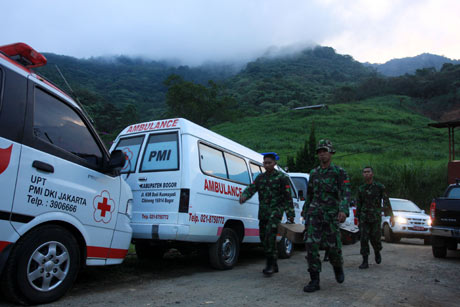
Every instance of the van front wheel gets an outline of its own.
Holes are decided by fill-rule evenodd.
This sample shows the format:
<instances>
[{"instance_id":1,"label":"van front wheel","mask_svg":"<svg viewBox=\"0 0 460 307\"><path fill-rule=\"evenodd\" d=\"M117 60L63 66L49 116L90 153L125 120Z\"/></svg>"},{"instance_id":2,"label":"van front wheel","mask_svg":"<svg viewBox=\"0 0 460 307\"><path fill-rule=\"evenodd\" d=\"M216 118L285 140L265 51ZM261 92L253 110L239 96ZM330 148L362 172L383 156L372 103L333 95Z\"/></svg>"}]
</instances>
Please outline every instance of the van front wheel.
<instances>
[{"instance_id":1,"label":"van front wheel","mask_svg":"<svg viewBox=\"0 0 460 307\"><path fill-rule=\"evenodd\" d=\"M224 228L217 242L212 244L209 249L209 257L210 263L213 268L223 270L232 269L238 260L240 245L237 235L233 229L229 228Z\"/></svg>"},{"instance_id":2,"label":"van front wheel","mask_svg":"<svg viewBox=\"0 0 460 307\"><path fill-rule=\"evenodd\" d=\"M46 225L33 230L25 235L16 245L9 258L2 281L2 288L6 292L9 299L15 302L23 304L37 304L48 303L56 300L65 294L71 287L77 276L80 265L80 252L77 241L72 234L63 227L51 225Z\"/></svg>"}]
</instances>

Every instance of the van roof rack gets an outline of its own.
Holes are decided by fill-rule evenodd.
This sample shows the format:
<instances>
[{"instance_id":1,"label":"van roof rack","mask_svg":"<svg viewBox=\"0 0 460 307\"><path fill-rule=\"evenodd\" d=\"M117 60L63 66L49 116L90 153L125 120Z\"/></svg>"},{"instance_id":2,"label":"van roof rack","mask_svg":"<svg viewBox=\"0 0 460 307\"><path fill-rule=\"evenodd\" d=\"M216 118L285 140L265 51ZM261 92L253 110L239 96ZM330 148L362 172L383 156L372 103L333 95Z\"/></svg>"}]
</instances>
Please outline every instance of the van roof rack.
<instances>
[{"instance_id":1,"label":"van roof rack","mask_svg":"<svg viewBox=\"0 0 460 307\"><path fill-rule=\"evenodd\" d=\"M47 59L41 54L28 45L24 43L16 43L8 45L0 46L0 52L7 56L11 59L18 63L27 68L33 68L43 66L47 64Z\"/></svg>"}]
</instances>

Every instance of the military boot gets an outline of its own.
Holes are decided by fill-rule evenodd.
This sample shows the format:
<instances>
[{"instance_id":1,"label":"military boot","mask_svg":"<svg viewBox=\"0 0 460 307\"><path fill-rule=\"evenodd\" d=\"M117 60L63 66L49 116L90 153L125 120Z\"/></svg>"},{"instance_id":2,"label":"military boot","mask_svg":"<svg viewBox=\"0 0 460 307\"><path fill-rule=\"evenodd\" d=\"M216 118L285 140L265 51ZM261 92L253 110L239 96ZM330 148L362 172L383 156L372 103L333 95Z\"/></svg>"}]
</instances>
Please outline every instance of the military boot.
<instances>
[{"instance_id":1,"label":"military boot","mask_svg":"<svg viewBox=\"0 0 460 307\"><path fill-rule=\"evenodd\" d=\"M274 258L272 257L268 257L266 261L266 266L264 270L263 268L263 274L268 277L272 275L274 272L274 268L273 266L274 262Z\"/></svg>"},{"instance_id":2,"label":"military boot","mask_svg":"<svg viewBox=\"0 0 460 307\"><path fill-rule=\"evenodd\" d=\"M273 269L274 273L278 273L279 271L278 265L277 263L277 259L274 259L273 264Z\"/></svg>"},{"instance_id":3,"label":"military boot","mask_svg":"<svg viewBox=\"0 0 460 307\"><path fill-rule=\"evenodd\" d=\"M363 256L363 261L361 265L360 264L359 269L365 269L369 268L368 261L368 256Z\"/></svg>"},{"instance_id":4,"label":"military boot","mask_svg":"<svg viewBox=\"0 0 460 307\"><path fill-rule=\"evenodd\" d=\"M336 281L339 283L343 283L345 278L344 274L343 267L333 267Z\"/></svg>"},{"instance_id":5,"label":"military boot","mask_svg":"<svg viewBox=\"0 0 460 307\"><path fill-rule=\"evenodd\" d=\"M319 290L320 290L320 285L319 272L310 272L310 277L311 281L305 286L304 285L303 291L306 292L313 292Z\"/></svg>"},{"instance_id":6,"label":"military boot","mask_svg":"<svg viewBox=\"0 0 460 307\"><path fill-rule=\"evenodd\" d=\"M380 264L382 260L381 255L379 251L375 251L375 262L378 264Z\"/></svg>"}]
</instances>

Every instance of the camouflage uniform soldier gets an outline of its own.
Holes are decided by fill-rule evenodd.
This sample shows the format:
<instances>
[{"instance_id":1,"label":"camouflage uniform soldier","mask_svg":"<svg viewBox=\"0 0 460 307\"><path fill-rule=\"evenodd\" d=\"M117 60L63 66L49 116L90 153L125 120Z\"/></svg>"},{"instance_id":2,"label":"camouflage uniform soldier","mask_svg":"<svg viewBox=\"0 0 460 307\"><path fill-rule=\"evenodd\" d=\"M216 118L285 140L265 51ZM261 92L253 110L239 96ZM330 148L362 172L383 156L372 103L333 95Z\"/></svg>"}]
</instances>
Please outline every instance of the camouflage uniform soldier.
<instances>
[{"instance_id":1,"label":"camouflage uniform soldier","mask_svg":"<svg viewBox=\"0 0 460 307\"><path fill-rule=\"evenodd\" d=\"M308 264L311 281L304 288L304 292L313 292L320 289L319 282L319 275L321 271L321 262L319 256L319 252L320 246L325 246L329 251L329 260L334 269L335 277L338 283L344 282L343 261L341 249L342 245L340 237L339 223L344 222L349 211L350 195L350 183L349 178L345 170L335 165L331 161L332 155L335 153L332 144L329 140L320 140L316 149L320 163L320 166L310 171L310 178L307 191L307 196L302 213L306 221L305 230L305 238Z\"/></svg>"},{"instance_id":2,"label":"camouflage uniform soldier","mask_svg":"<svg viewBox=\"0 0 460 307\"><path fill-rule=\"evenodd\" d=\"M264 155L264 166L266 171L258 176L244 191L240 197L240 205L248 199L252 197L257 191L259 198L259 210L258 214L259 224L259 233L260 239L263 245L267 260L266 267L263 271L264 275L271 276L274 272L278 272L276 240L278 225L280 223L285 211L288 219L292 224L294 221L295 213L291 195L290 181L286 175L279 171L275 170L276 162L279 159L276 153L268 153Z\"/></svg>"},{"instance_id":3,"label":"camouflage uniform soldier","mask_svg":"<svg viewBox=\"0 0 460 307\"><path fill-rule=\"evenodd\" d=\"M363 176L366 183L360 186L358 192L357 215L359 222L361 240L361 248L360 252L363 257L363 263L358 267L361 269L366 269L369 267L368 262L368 256L370 251L369 246L369 239L374 250L376 264L380 264L382 259L380 252L382 248L381 239L381 225L382 199L383 201L383 209L387 215L393 216L393 214L390 203L383 184L373 181L373 170L370 166L363 169Z\"/></svg>"}]
</instances>

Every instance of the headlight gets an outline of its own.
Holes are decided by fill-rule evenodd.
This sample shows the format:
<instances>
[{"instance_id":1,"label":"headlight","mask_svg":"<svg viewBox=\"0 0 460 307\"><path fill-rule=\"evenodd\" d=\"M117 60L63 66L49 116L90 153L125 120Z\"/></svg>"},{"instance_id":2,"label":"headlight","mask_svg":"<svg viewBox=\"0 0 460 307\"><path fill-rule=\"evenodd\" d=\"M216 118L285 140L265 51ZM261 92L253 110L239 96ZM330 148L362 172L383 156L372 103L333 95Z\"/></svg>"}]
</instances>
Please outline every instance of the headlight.
<instances>
[{"instance_id":1,"label":"headlight","mask_svg":"<svg viewBox=\"0 0 460 307\"><path fill-rule=\"evenodd\" d=\"M395 222L399 224L407 224L407 219L401 216L397 216L396 218L395 216Z\"/></svg>"},{"instance_id":2,"label":"headlight","mask_svg":"<svg viewBox=\"0 0 460 307\"><path fill-rule=\"evenodd\" d=\"M428 218L426 221L428 226L431 226L432 225L432 221L431 218Z\"/></svg>"},{"instance_id":3,"label":"headlight","mask_svg":"<svg viewBox=\"0 0 460 307\"><path fill-rule=\"evenodd\" d=\"M126 214L131 220L132 216L132 213L133 199L129 199L127 202L125 215Z\"/></svg>"}]
</instances>

